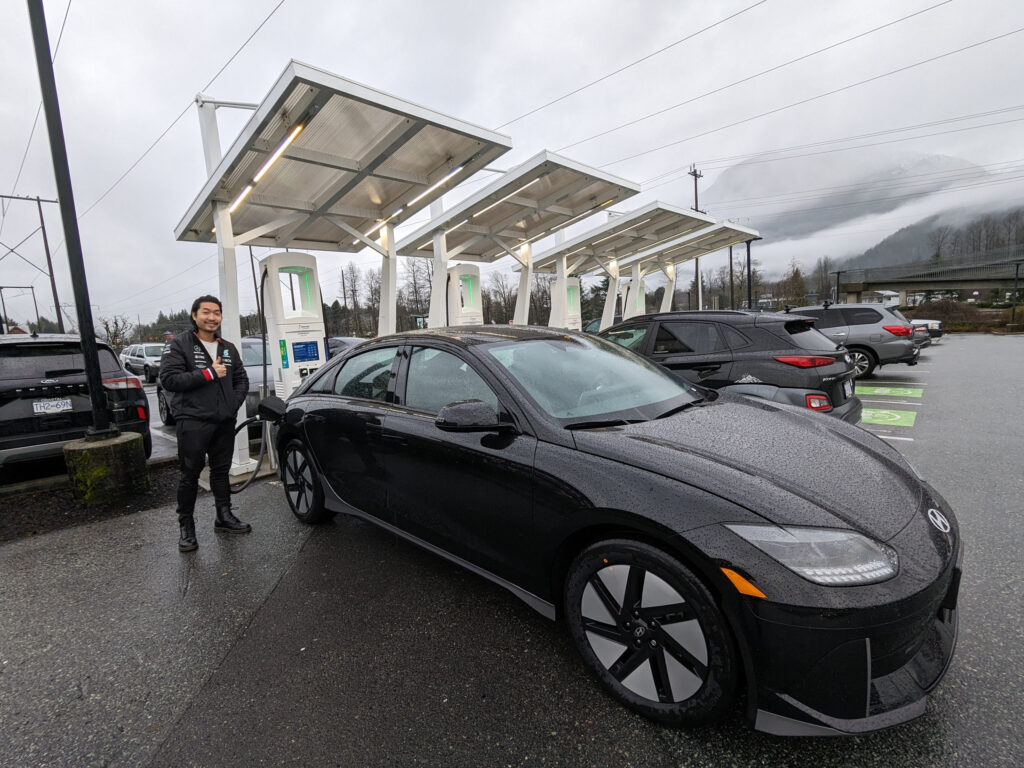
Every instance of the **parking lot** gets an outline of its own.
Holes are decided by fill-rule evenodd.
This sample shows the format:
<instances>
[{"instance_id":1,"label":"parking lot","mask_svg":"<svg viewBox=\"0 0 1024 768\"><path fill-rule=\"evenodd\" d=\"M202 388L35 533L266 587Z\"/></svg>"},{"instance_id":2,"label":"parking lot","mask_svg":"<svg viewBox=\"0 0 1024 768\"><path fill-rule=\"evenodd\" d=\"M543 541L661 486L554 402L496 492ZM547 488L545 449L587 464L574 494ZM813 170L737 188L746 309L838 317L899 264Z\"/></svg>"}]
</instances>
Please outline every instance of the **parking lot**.
<instances>
[{"instance_id":1,"label":"parking lot","mask_svg":"<svg viewBox=\"0 0 1024 768\"><path fill-rule=\"evenodd\" d=\"M261 482L241 495L240 516L254 524L252 537L214 537L210 496L203 496L198 516L200 548L194 557L178 554L173 506L0 545L0 734L0 762L5 766L84 765L249 765L886 766L1020 766L1024 753L1016 728L1024 693L1024 626L1018 565L1024 500L1024 408L1019 383L1024 376L1024 337L950 335L923 353L918 367L887 366L859 386L868 428L893 445L953 504L966 546L959 645L953 664L921 719L886 732L843 739L785 739L752 732L739 713L716 727L687 731L668 729L639 718L611 700L587 674L562 626L549 622L496 586L360 521L343 518L314 530L292 519L277 481ZM154 438L154 451L175 451L171 437ZM816 472L841 472L843 467L823 465Z\"/></svg>"}]
</instances>

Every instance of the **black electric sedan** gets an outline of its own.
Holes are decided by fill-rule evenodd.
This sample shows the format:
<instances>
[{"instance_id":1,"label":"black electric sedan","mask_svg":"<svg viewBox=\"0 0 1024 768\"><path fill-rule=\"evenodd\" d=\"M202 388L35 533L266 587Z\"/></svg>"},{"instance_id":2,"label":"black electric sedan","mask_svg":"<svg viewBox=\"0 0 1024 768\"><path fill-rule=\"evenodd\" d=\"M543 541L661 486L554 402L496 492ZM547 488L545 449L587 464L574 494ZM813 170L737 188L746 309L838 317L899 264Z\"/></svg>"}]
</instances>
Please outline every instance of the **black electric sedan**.
<instances>
[{"instance_id":1,"label":"black electric sedan","mask_svg":"<svg viewBox=\"0 0 1024 768\"><path fill-rule=\"evenodd\" d=\"M291 395L275 433L287 503L301 520L317 524L341 512L358 515L496 582L549 618L563 618L585 664L612 696L644 716L671 725L695 725L721 718L744 695L748 718L757 730L790 735L861 733L906 721L924 712L927 693L942 679L955 648L961 543L950 507L889 445L862 429L788 405L695 389L657 365L595 336L543 328L481 326L412 332L376 339L332 361Z\"/></svg>"},{"instance_id":2,"label":"black electric sedan","mask_svg":"<svg viewBox=\"0 0 1024 768\"><path fill-rule=\"evenodd\" d=\"M662 365L687 381L716 389L727 388L734 394L743 394L799 406L856 424L861 420L863 404L854 393L855 368L847 351L814 328L814 319L785 313L736 311L678 311L637 316L604 330L599 334Z\"/></svg>"}]
</instances>

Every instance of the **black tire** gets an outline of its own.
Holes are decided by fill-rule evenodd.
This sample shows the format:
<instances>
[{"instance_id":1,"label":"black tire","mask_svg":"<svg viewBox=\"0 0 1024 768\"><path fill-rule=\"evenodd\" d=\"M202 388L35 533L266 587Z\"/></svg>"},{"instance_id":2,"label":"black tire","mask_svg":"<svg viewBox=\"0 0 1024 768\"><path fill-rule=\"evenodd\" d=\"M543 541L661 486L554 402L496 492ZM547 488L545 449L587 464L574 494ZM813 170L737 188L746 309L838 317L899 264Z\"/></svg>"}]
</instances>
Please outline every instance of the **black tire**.
<instances>
[{"instance_id":1,"label":"black tire","mask_svg":"<svg viewBox=\"0 0 1024 768\"><path fill-rule=\"evenodd\" d=\"M282 477L289 506L298 519L309 524L317 524L329 521L336 514L324 507L324 493L316 470L312 463L305 444L301 440L293 439L285 447L281 457Z\"/></svg>"},{"instance_id":2,"label":"black tire","mask_svg":"<svg viewBox=\"0 0 1024 768\"><path fill-rule=\"evenodd\" d=\"M148 430L143 436L144 454L146 459L150 458L152 454L152 436Z\"/></svg>"},{"instance_id":3,"label":"black tire","mask_svg":"<svg viewBox=\"0 0 1024 768\"><path fill-rule=\"evenodd\" d=\"M151 370L148 365L144 367L143 375L144 373L144 381L147 383L151 383L156 379L152 375Z\"/></svg>"},{"instance_id":4,"label":"black tire","mask_svg":"<svg viewBox=\"0 0 1024 768\"><path fill-rule=\"evenodd\" d=\"M165 393L162 389L158 389L157 393L158 407L160 417L163 424L169 426L173 426L176 420L172 414L166 401Z\"/></svg>"},{"instance_id":5,"label":"black tire","mask_svg":"<svg viewBox=\"0 0 1024 768\"><path fill-rule=\"evenodd\" d=\"M877 365L877 361L874 355L868 350L861 348L852 348L848 350L856 372L854 377L857 379L870 377L874 371Z\"/></svg>"},{"instance_id":6,"label":"black tire","mask_svg":"<svg viewBox=\"0 0 1024 768\"><path fill-rule=\"evenodd\" d=\"M586 665L616 699L648 718L668 725L687 726L704 724L725 717L733 708L739 676L736 649L725 618L707 587L681 561L650 545L630 540L609 540L590 546L576 557L568 574L565 590L565 614L570 633Z\"/></svg>"}]
</instances>

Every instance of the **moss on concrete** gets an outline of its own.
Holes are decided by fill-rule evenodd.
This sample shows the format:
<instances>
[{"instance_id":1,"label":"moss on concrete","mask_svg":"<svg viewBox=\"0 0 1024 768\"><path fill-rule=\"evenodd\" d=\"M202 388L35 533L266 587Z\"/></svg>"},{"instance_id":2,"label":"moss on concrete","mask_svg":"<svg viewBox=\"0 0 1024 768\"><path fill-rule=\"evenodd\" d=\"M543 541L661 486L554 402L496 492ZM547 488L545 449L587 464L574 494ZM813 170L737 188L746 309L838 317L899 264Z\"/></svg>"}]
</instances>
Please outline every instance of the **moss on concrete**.
<instances>
[{"instance_id":1,"label":"moss on concrete","mask_svg":"<svg viewBox=\"0 0 1024 768\"><path fill-rule=\"evenodd\" d=\"M149 489L149 477L145 456L142 436L136 433L125 433L117 436L99 439L84 438L67 444L64 449L64 454L73 495L76 502L83 505L90 506L128 499Z\"/></svg>"}]
</instances>

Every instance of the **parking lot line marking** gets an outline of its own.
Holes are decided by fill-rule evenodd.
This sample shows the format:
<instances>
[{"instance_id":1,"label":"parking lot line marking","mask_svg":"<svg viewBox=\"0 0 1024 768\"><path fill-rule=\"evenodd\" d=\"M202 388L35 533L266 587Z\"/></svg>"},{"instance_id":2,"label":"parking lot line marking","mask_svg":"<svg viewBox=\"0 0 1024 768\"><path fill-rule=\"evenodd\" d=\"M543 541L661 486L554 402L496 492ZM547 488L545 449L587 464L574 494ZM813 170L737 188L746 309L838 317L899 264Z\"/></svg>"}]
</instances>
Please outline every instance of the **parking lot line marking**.
<instances>
[{"instance_id":1,"label":"parking lot line marking","mask_svg":"<svg viewBox=\"0 0 1024 768\"><path fill-rule=\"evenodd\" d=\"M872 384L892 385L904 387L905 386L910 386L914 387L927 386L928 382L904 382L894 381L872 380Z\"/></svg>"},{"instance_id":2,"label":"parking lot line marking","mask_svg":"<svg viewBox=\"0 0 1024 768\"><path fill-rule=\"evenodd\" d=\"M874 395L899 397L922 398L924 389L907 387L871 386L856 385L855 392L859 395Z\"/></svg>"},{"instance_id":3,"label":"parking lot line marking","mask_svg":"<svg viewBox=\"0 0 1024 768\"><path fill-rule=\"evenodd\" d=\"M889 410L877 409L870 409L864 408L862 414L861 423L885 425L890 426L913 427L916 420L917 413L910 411Z\"/></svg>"},{"instance_id":4,"label":"parking lot line marking","mask_svg":"<svg viewBox=\"0 0 1024 768\"><path fill-rule=\"evenodd\" d=\"M890 440L909 441L914 441L914 438L893 436L883 435L877 435L882 439Z\"/></svg>"},{"instance_id":5,"label":"parking lot line marking","mask_svg":"<svg viewBox=\"0 0 1024 768\"><path fill-rule=\"evenodd\" d=\"M861 398L863 403L872 403L895 404L911 407L918 407L922 404L906 401L890 400L886 400L865 398Z\"/></svg>"}]
</instances>

